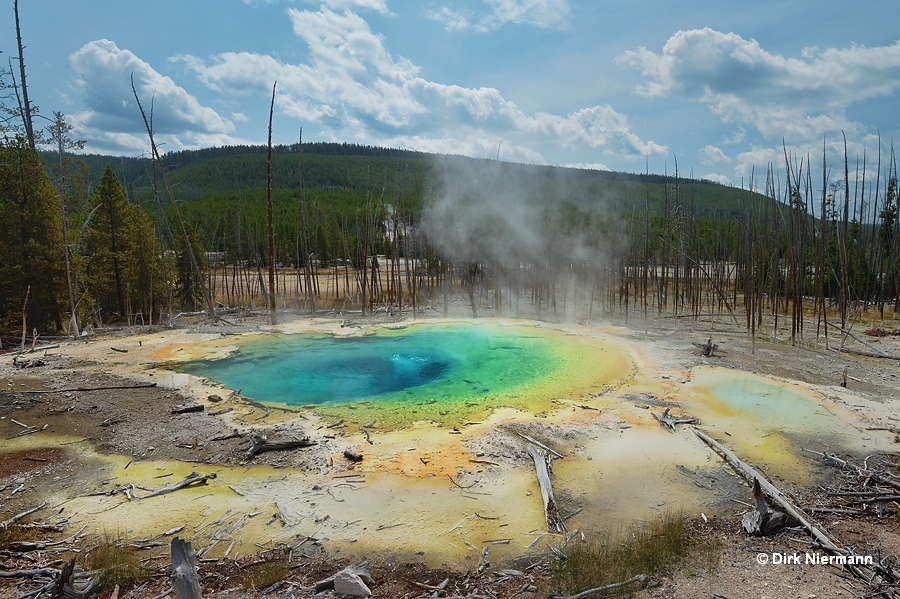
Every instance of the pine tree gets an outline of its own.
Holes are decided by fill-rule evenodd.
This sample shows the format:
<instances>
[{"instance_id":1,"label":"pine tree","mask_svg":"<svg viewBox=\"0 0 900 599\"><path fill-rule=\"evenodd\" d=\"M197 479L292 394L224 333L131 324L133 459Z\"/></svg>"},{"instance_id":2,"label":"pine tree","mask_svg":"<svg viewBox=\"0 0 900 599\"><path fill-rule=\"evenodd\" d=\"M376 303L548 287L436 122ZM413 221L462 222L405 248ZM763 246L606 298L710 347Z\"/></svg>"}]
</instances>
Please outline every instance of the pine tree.
<instances>
[{"instance_id":1,"label":"pine tree","mask_svg":"<svg viewBox=\"0 0 900 599\"><path fill-rule=\"evenodd\" d=\"M5 329L16 329L21 323L23 302L29 287L27 310L27 326L42 331L59 329L61 314L61 299L65 297L64 274L61 265L62 238L60 217L61 209L59 194L46 174L41 157L22 136L0 142L0 220L4 225L4 233L0 238L0 322Z\"/></svg>"},{"instance_id":2,"label":"pine tree","mask_svg":"<svg viewBox=\"0 0 900 599\"><path fill-rule=\"evenodd\" d=\"M139 206L129 203L125 191L111 167L107 166L91 198L91 205L99 207L91 220L88 228L87 245L88 263L86 277L95 308L100 314L120 319L132 313L149 313L156 296L163 291L160 285L152 282L162 280L157 276L159 259L155 253L156 243L152 225L146 214Z\"/></svg>"}]
</instances>

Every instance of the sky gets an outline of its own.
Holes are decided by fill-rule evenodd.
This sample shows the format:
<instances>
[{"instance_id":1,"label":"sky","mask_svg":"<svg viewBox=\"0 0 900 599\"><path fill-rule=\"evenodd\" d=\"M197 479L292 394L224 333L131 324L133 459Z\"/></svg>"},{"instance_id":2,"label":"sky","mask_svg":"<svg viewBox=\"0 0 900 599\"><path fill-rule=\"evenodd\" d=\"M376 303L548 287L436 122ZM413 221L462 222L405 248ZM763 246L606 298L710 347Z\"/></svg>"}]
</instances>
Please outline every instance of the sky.
<instances>
[{"instance_id":1,"label":"sky","mask_svg":"<svg viewBox=\"0 0 900 599\"><path fill-rule=\"evenodd\" d=\"M29 94L44 116L62 111L89 152L137 156L150 150L131 86L131 79L145 108L152 106L156 139L162 152L224 145L265 143L274 85L273 143L287 144L313 141L342 142L541 164L635 172L679 173L735 185L764 177L767 165L784 166L785 149L793 159L809 156L820 173L823 148L835 173L841 170L845 134L851 165L865 158L872 173L880 149L884 169L892 140L900 138L900 2L787 1L649 0L642 2L558 0L248 0L125 2L118 0L22 0L19 7ZM3 63L17 56L12 3L7 1L0 36Z\"/></svg>"}]
</instances>

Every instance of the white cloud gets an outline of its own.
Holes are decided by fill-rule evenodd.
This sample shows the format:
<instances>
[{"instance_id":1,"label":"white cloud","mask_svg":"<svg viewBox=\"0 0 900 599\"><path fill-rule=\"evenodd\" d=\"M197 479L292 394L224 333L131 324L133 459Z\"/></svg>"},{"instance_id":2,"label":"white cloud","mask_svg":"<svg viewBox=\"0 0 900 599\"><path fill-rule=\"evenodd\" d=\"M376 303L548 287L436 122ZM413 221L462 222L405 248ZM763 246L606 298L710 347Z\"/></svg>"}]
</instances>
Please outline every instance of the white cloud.
<instances>
[{"instance_id":1,"label":"white cloud","mask_svg":"<svg viewBox=\"0 0 900 599\"><path fill-rule=\"evenodd\" d=\"M701 160L704 164L712 164L724 162L731 162L731 159L719 148L711 145L707 145L698 153Z\"/></svg>"},{"instance_id":2,"label":"white cloud","mask_svg":"<svg viewBox=\"0 0 900 599\"><path fill-rule=\"evenodd\" d=\"M636 88L637 93L651 97L676 95L707 104L724 121L752 124L760 133L773 140L783 136L806 140L819 137L826 131L857 129L859 125L848 120L843 111L851 105L875 97L895 94L900 87L900 41L888 46L873 47L855 46L849 48L807 49L797 59L769 53L754 40L747 40L734 33L725 33L705 28L678 32L672 35L658 54L643 47L620 56L619 62L639 69L650 81Z\"/></svg>"},{"instance_id":3,"label":"white cloud","mask_svg":"<svg viewBox=\"0 0 900 599\"><path fill-rule=\"evenodd\" d=\"M744 127L738 126L730 135L723 138L722 143L726 145L730 145L737 144L743 142L746 136L746 131Z\"/></svg>"},{"instance_id":4,"label":"white cloud","mask_svg":"<svg viewBox=\"0 0 900 599\"><path fill-rule=\"evenodd\" d=\"M600 163L568 163L570 164L561 165L568 168L589 170L606 171L612 170L604 164Z\"/></svg>"},{"instance_id":5,"label":"white cloud","mask_svg":"<svg viewBox=\"0 0 900 599\"><path fill-rule=\"evenodd\" d=\"M448 7L443 7L439 10L430 10L426 12L427 18L442 23L447 31L458 31L466 29L470 27L470 23L467 14L452 9Z\"/></svg>"},{"instance_id":6,"label":"white cloud","mask_svg":"<svg viewBox=\"0 0 900 599\"><path fill-rule=\"evenodd\" d=\"M706 180L711 181L725 185L732 185L732 182L727 176L715 173L710 173L702 176L701 178Z\"/></svg>"},{"instance_id":7,"label":"white cloud","mask_svg":"<svg viewBox=\"0 0 900 599\"><path fill-rule=\"evenodd\" d=\"M217 145L230 142L234 128L231 122L223 118L214 110L201 104L170 78L162 75L131 52L119 48L113 41L97 40L87 44L70 56L70 62L78 77L77 85L85 100L88 110L71 116L77 134L88 136L89 144L107 149L134 150L148 146L141 117L131 89L131 78L149 116L152 102L154 131L158 134L160 143L170 142L177 150L186 147L200 147L214 141Z\"/></svg>"},{"instance_id":8,"label":"white cloud","mask_svg":"<svg viewBox=\"0 0 900 599\"><path fill-rule=\"evenodd\" d=\"M539 147L547 144L565 146L584 144L614 155L639 156L665 154L668 148L642 139L631 131L626 117L607 106L587 107L564 116L542 113L527 114L493 88L470 88L433 82L421 76L419 67L403 57L392 56L381 37L371 31L367 22L352 10L335 11L323 5L318 11L287 9L295 32L310 48L310 61L304 64L286 64L270 56L248 53L224 53L206 61L192 56L180 57L209 88L232 95L271 93L272 82L278 80L276 103L280 111L319 126L325 136L364 143L393 143L421 150L465 153L471 155L494 156L498 139L503 138L504 158L544 163Z\"/></svg>"},{"instance_id":9,"label":"white cloud","mask_svg":"<svg viewBox=\"0 0 900 599\"><path fill-rule=\"evenodd\" d=\"M321 5L325 6L331 9L343 9L362 8L374 10L378 12L384 13L388 12L386 0L321 0Z\"/></svg>"},{"instance_id":10,"label":"white cloud","mask_svg":"<svg viewBox=\"0 0 900 599\"><path fill-rule=\"evenodd\" d=\"M492 9L491 14L484 18L478 25L479 30L491 30L496 29L507 23L534 25L540 28L551 29L569 29L570 9L568 0L484 0Z\"/></svg>"}]
</instances>

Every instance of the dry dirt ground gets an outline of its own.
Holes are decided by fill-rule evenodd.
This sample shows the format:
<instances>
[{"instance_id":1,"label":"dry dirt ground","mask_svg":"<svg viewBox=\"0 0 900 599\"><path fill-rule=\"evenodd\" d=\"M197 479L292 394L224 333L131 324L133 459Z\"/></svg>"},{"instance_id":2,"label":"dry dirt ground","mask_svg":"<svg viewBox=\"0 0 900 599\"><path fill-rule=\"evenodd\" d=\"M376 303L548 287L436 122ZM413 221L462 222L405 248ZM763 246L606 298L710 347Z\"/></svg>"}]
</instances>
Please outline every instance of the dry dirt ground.
<instances>
[{"instance_id":1,"label":"dry dirt ground","mask_svg":"<svg viewBox=\"0 0 900 599\"><path fill-rule=\"evenodd\" d=\"M197 398L163 386L83 391L77 389L119 386L133 384L92 359L66 357L64 340L62 349L37 355L46 365L24 369L15 368L10 357L0 355L0 423L7 438L26 431L32 422L46 428L33 433L35 439L45 431L69 434L72 444L45 447L36 442L33 448L13 453L0 449L0 522L40 503L43 493L62 484L77 487L80 479L91 480L90 465L72 445L91 444L98 452L128 456L132 459L161 458L211 464L243 464L248 438L235 436L222 419L208 412L173 415L172 408L194 403ZM868 421L873 432L900 428L900 412L897 408L900 361L833 351L841 340L832 336L829 349L815 342L792 346L784 342L785 332L752 345L742 329L720 322L667 321L603 324L642 349L666 369L677 370L710 363L828 388L834 400L845 403ZM725 597L731 599L769 597L866 597L869 587L839 566L771 564L771 555L810 552L810 537L801 531L788 531L771 538L747 536L740 531L740 514L747 509L736 503L731 517L693 518L689 525L696 536L718 539L721 557L712 571L693 565L671 571L638 592L638 596L666 598ZM376 597L482 595L503 598L546 597L550 592L549 574L552 554L493 564L478 574L474 563L469 570L431 569L414 560L380 557L370 565ZM267 592L243 590L246 572L267 555L205 561L200 564L202 586L206 597L297 597L313 595L312 585L348 564L345 559L316 551L313 545L308 550L279 557L288 559L285 581ZM816 520L836 540L860 553L896 561L900 553L900 520L896 501L860 516L826 515ZM0 550L0 572L60 566L70 545L53 546L52 541L70 538L75 531L65 527L65 514L49 514L43 510L18 522L63 522L62 532L41 531L36 537L47 545L30 551ZM306 454L276 451L258 455L257 461L271 465L316 468L342 447L339 440ZM120 597L156 598L171 588L166 555L148 561L156 573L149 582L120 590ZM17 597L40 586L27 579L0 579L0 597ZM824 488L786 488L788 492L799 505L813 505L822 498ZM856 334L889 355L900 356L900 337L865 338L860 331ZM711 335L720 348L715 357L704 357L693 344ZM98 333L94 339L119 339L152 331L131 329ZM848 337L845 348L870 353L870 348ZM846 368L850 396L838 385ZM827 481L835 470L822 463L822 480ZM193 331L220 331L198 323L191 325ZM758 554L769 556L770 563L758 563ZM897 463L896 451L884 463Z\"/></svg>"}]
</instances>

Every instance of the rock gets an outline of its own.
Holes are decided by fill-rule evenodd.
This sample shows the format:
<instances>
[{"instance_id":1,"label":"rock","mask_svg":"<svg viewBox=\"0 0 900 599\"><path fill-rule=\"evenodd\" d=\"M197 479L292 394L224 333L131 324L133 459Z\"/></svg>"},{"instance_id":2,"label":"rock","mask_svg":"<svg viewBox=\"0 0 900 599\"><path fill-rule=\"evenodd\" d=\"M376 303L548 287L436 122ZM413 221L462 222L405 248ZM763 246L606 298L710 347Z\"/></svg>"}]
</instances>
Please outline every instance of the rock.
<instances>
[{"instance_id":1,"label":"rock","mask_svg":"<svg viewBox=\"0 0 900 599\"><path fill-rule=\"evenodd\" d=\"M208 401L215 403L221 402L224 399L220 396L215 394L212 394L207 397Z\"/></svg>"},{"instance_id":2,"label":"rock","mask_svg":"<svg viewBox=\"0 0 900 599\"><path fill-rule=\"evenodd\" d=\"M363 455L353 450L348 449L343 452L344 456L351 461L356 462L361 462L363 459Z\"/></svg>"},{"instance_id":3,"label":"rock","mask_svg":"<svg viewBox=\"0 0 900 599\"><path fill-rule=\"evenodd\" d=\"M359 576L353 571L349 569L344 569L336 574L334 578L334 589L337 594L359 597L368 597L372 595L370 590Z\"/></svg>"}]
</instances>

